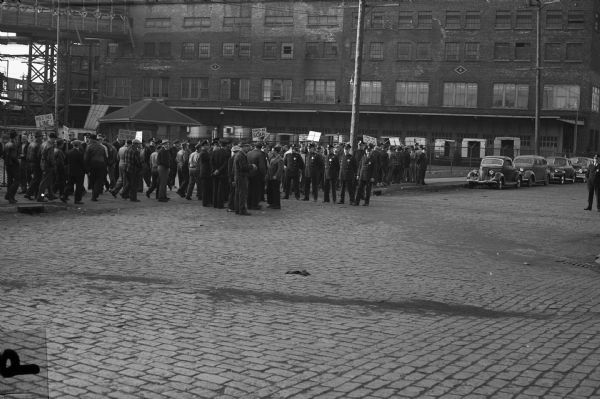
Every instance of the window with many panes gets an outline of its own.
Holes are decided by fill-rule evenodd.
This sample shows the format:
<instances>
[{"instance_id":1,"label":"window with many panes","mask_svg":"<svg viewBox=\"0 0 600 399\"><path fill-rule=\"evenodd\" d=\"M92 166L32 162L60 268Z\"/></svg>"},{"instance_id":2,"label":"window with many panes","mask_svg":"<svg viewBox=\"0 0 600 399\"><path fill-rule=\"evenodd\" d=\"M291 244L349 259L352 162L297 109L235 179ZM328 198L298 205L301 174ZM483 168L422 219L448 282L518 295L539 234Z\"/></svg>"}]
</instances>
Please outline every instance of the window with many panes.
<instances>
[{"instance_id":1,"label":"window with many panes","mask_svg":"<svg viewBox=\"0 0 600 399\"><path fill-rule=\"evenodd\" d=\"M210 17L184 17L183 22L183 27L186 28L211 27L211 21Z\"/></svg>"},{"instance_id":2,"label":"window with many panes","mask_svg":"<svg viewBox=\"0 0 600 399\"><path fill-rule=\"evenodd\" d=\"M531 10L527 9L518 9L516 12L516 20L515 29L533 29L533 14Z\"/></svg>"},{"instance_id":3,"label":"window with many panes","mask_svg":"<svg viewBox=\"0 0 600 399\"><path fill-rule=\"evenodd\" d=\"M446 42L445 45L445 60L448 61L458 61L459 59L459 43L455 42Z\"/></svg>"},{"instance_id":4,"label":"window with many panes","mask_svg":"<svg viewBox=\"0 0 600 399\"><path fill-rule=\"evenodd\" d=\"M251 43L240 43L238 44L239 48L238 55L239 57L243 57L245 58L250 57L251 53Z\"/></svg>"},{"instance_id":5,"label":"window with many panes","mask_svg":"<svg viewBox=\"0 0 600 399\"><path fill-rule=\"evenodd\" d=\"M336 90L336 84L335 80L305 80L305 102L309 103L322 104L332 104L336 102L335 98Z\"/></svg>"},{"instance_id":6,"label":"window with many panes","mask_svg":"<svg viewBox=\"0 0 600 399\"><path fill-rule=\"evenodd\" d=\"M251 4L243 4L225 4L224 9L223 26L226 27L251 26Z\"/></svg>"},{"instance_id":7,"label":"window with many panes","mask_svg":"<svg viewBox=\"0 0 600 399\"><path fill-rule=\"evenodd\" d=\"M544 60L549 61L560 61L562 57L562 44L560 43L546 43L544 46Z\"/></svg>"},{"instance_id":8,"label":"window with many panes","mask_svg":"<svg viewBox=\"0 0 600 399\"><path fill-rule=\"evenodd\" d=\"M235 43L231 43L229 42L227 43L223 43L222 46L222 53L223 57L233 57L235 54Z\"/></svg>"},{"instance_id":9,"label":"window with many panes","mask_svg":"<svg viewBox=\"0 0 600 399\"><path fill-rule=\"evenodd\" d=\"M585 25L585 15L583 10L569 10L567 16L567 28L570 29L584 29Z\"/></svg>"},{"instance_id":10,"label":"window with many panes","mask_svg":"<svg viewBox=\"0 0 600 399\"><path fill-rule=\"evenodd\" d=\"M421 11L417 12L417 23L416 28L421 29L431 29L433 20L432 17L432 12L430 11Z\"/></svg>"},{"instance_id":11,"label":"window with many panes","mask_svg":"<svg viewBox=\"0 0 600 399\"><path fill-rule=\"evenodd\" d=\"M413 27L413 13L408 11L400 11L398 21L398 28L401 29L412 29Z\"/></svg>"},{"instance_id":12,"label":"window with many panes","mask_svg":"<svg viewBox=\"0 0 600 399\"><path fill-rule=\"evenodd\" d=\"M498 10L496 11L495 20L495 29L511 29L512 27L512 15L511 11L505 10Z\"/></svg>"},{"instance_id":13,"label":"window with many panes","mask_svg":"<svg viewBox=\"0 0 600 399\"><path fill-rule=\"evenodd\" d=\"M292 79L263 79L262 86L263 97L263 101L268 102L291 102L292 94Z\"/></svg>"},{"instance_id":14,"label":"window with many panes","mask_svg":"<svg viewBox=\"0 0 600 399\"><path fill-rule=\"evenodd\" d=\"M210 58L210 43L199 43L198 46L198 58Z\"/></svg>"},{"instance_id":15,"label":"window with many panes","mask_svg":"<svg viewBox=\"0 0 600 399\"><path fill-rule=\"evenodd\" d=\"M582 61L583 57L583 43L567 43L566 46L566 61Z\"/></svg>"},{"instance_id":16,"label":"window with many panes","mask_svg":"<svg viewBox=\"0 0 600 399\"><path fill-rule=\"evenodd\" d=\"M561 10L546 10L546 14L545 25L546 29L562 29L563 27L563 15Z\"/></svg>"},{"instance_id":17,"label":"window with many panes","mask_svg":"<svg viewBox=\"0 0 600 399\"><path fill-rule=\"evenodd\" d=\"M470 61L474 61L479 60L480 56L480 43L476 42L466 42L465 44L464 59Z\"/></svg>"},{"instance_id":18,"label":"window with many panes","mask_svg":"<svg viewBox=\"0 0 600 399\"><path fill-rule=\"evenodd\" d=\"M168 97L169 77L148 77L143 79L143 96L146 97L157 98L161 98Z\"/></svg>"},{"instance_id":19,"label":"window with many panes","mask_svg":"<svg viewBox=\"0 0 600 399\"><path fill-rule=\"evenodd\" d=\"M382 85L380 81L361 81L360 98L360 104L369 105L377 105L381 104ZM354 97L353 96L353 85L350 85L350 98Z\"/></svg>"},{"instance_id":20,"label":"window with many panes","mask_svg":"<svg viewBox=\"0 0 600 399\"><path fill-rule=\"evenodd\" d=\"M291 7L285 7L282 5L275 7L268 7L265 11L265 26L270 26L274 27L279 26L293 26L294 20L293 11Z\"/></svg>"},{"instance_id":21,"label":"window with many panes","mask_svg":"<svg viewBox=\"0 0 600 399\"><path fill-rule=\"evenodd\" d=\"M233 78L222 78L220 82L220 96L221 100L249 100L249 91L250 81L249 79Z\"/></svg>"},{"instance_id":22,"label":"window with many panes","mask_svg":"<svg viewBox=\"0 0 600 399\"><path fill-rule=\"evenodd\" d=\"M170 28L171 26L171 19L169 18L146 18L145 21L145 25L144 23L145 28Z\"/></svg>"},{"instance_id":23,"label":"window with many panes","mask_svg":"<svg viewBox=\"0 0 600 399\"><path fill-rule=\"evenodd\" d=\"M515 45L515 60L523 60L530 61L532 57L531 43L525 42L516 42Z\"/></svg>"},{"instance_id":24,"label":"window with many panes","mask_svg":"<svg viewBox=\"0 0 600 399\"><path fill-rule=\"evenodd\" d=\"M466 11L465 20L465 29L472 30L476 30L480 29L481 25L481 12L479 11Z\"/></svg>"},{"instance_id":25,"label":"window with many panes","mask_svg":"<svg viewBox=\"0 0 600 399\"><path fill-rule=\"evenodd\" d=\"M369 59L372 60L383 60L384 58L384 47L382 42L371 42L369 46Z\"/></svg>"},{"instance_id":26,"label":"window with many panes","mask_svg":"<svg viewBox=\"0 0 600 399\"><path fill-rule=\"evenodd\" d=\"M199 99L208 100L208 78L204 77L182 77L181 80L181 99Z\"/></svg>"},{"instance_id":27,"label":"window with many panes","mask_svg":"<svg viewBox=\"0 0 600 399\"><path fill-rule=\"evenodd\" d=\"M558 138L554 136L540 136L540 147L547 148L557 148L558 146Z\"/></svg>"},{"instance_id":28,"label":"window with many panes","mask_svg":"<svg viewBox=\"0 0 600 399\"><path fill-rule=\"evenodd\" d=\"M337 12L333 11L329 11L321 13L311 14L308 15L307 26L337 26L339 25Z\"/></svg>"},{"instance_id":29,"label":"window with many panes","mask_svg":"<svg viewBox=\"0 0 600 399\"><path fill-rule=\"evenodd\" d=\"M399 42L397 46L397 59L400 60L410 60L411 58L411 52L412 44L409 42Z\"/></svg>"},{"instance_id":30,"label":"window with many panes","mask_svg":"<svg viewBox=\"0 0 600 399\"><path fill-rule=\"evenodd\" d=\"M594 112L600 112L600 88L596 86L592 86L591 110Z\"/></svg>"},{"instance_id":31,"label":"window with many panes","mask_svg":"<svg viewBox=\"0 0 600 399\"><path fill-rule=\"evenodd\" d=\"M443 106L448 107L477 108L477 93L478 87L477 83L460 83L444 83L443 102Z\"/></svg>"},{"instance_id":32,"label":"window with many panes","mask_svg":"<svg viewBox=\"0 0 600 399\"><path fill-rule=\"evenodd\" d=\"M427 106L428 104L429 84L425 82L400 82L396 82L396 95L395 97L396 105L407 106Z\"/></svg>"},{"instance_id":33,"label":"window with many panes","mask_svg":"<svg viewBox=\"0 0 600 399\"><path fill-rule=\"evenodd\" d=\"M510 108L527 109L528 103L529 87L528 85L507 83L499 83L493 85L493 107L498 108Z\"/></svg>"},{"instance_id":34,"label":"window with many panes","mask_svg":"<svg viewBox=\"0 0 600 399\"><path fill-rule=\"evenodd\" d=\"M370 18L368 21L368 27L372 29L381 29L385 28L385 19L386 11L382 10L373 10L372 9Z\"/></svg>"},{"instance_id":35,"label":"window with many panes","mask_svg":"<svg viewBox=\"0 0 600 399\"><path fill-rule=\"evenodd\" d=\"M543 107L546 109L551 109L574 110L578 109L580 93L580 86L576 85L544 85L543 96Z\"/></svg>"},{"instance_id":36,"label":"window with many panes","mask_svg":"<svg viewBox=\"0 0 600 399\"><path fill-rule=\"evenodd\" d=\"M500 43L494 43L494 59L497 60L510 60L511 54L511 44L509 43L502 42Z\"/></svg>"},{"instance_id":37,"label":"window with many panes","mask_svg":"<svg viewBox=\"0 0 600 399\"><path fill-rule=\"evenodd\" d=\"M293 47L294 49L293 43L282 43L281 48L281 59L293 59Z\"/></svg>"},{"instance_id":38,"label":"window with many panes","mask_svg":"<svg viewBox=\"0 0 600 399\"><path fill-rule=\"evenodd\" d=\"M264 42L263 47L263 58L277 58L278 54L279 46L278 48L278 43L274 42Z\"/></svg>"},{"instance_id":39,"label":"window with many panes","mask_svg":"<svg viewBox=\"0 0 600 399\"><path fill-rule=\"evenodd\" d=\"M323 59L321 58L329 59L333 59L337 58L337 42L307 42L305 46L306 46L306 58L317 59Z\"/></svg>"},{"instance_id":40,"label":"window with many panes","mask_svg":"<svg viewBox=\"0 0 600 399\"><path fill-rule=\"evenodd\" d=\"M418 42L416 45L416 59L419 60L431 60L431 43L429 42Z\"/></svg>"},{"instance_id":41,"label":"window with many panes","mask_svg":"<svg viewBox=\"0 0 600 399\"><path fill-rule=\"evenodd\" d=\"M130 98L131 79L124 77L107 77L105 81L105 94L107 97L122 98Z\"/></svg>"},{"instance_id":42,"label":"window with many panes","mask_svg":"<svg viewBox=\"0 0 600 399\"><path fill-rule=\"evenodd\" d=\"M447 10L446 12L445 23L445 28L448 29L460 29L461 27L461 12L459 11L455 11Z\"/></svg>"},{"instance_id":43,"label":"window with many panes","mask_svg":"<svg viewBox=\"0 0 600 399\"><path fill-rule=\"evenodd\" d=\"M191 42L184 42L183 44L182 42L181 57L183 59L194 59L195 57L195 50L196 48L195 43Z\"/></svg>"}]
</instances>

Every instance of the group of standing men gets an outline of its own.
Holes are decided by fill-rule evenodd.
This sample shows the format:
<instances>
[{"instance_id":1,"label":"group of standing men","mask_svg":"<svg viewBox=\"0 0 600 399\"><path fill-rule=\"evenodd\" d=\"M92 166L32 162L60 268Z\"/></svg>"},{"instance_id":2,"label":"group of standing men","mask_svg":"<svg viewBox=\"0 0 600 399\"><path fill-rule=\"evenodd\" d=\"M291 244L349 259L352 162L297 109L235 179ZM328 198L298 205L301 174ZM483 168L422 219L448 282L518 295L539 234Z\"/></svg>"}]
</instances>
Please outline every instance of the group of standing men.
<instances>
[{"instance_id":1,"label":"group of standing men","mask_svg":"<svg viewBox=\"0 0 600 399\"><path fill-rule=\"evenodd\" d=\"M281 192L287 200L293 191L296 198L308 201L311 193L314 201L318 201L319 191L323 190L325 202L344 204L347 192L350 205L369 205L373 185L412 181L423 184L424 173L427 163L426 152L422 149L396 147L385 149L379 146L360 144L353 153L350 145L329 146L325 148L315 144L267 147L261 143L232 145L218 140L200 142L191 148L189 144L156 140L144 143L139 140L109 142L104 136L92 134L83 141L73 140L69 142L57 138L55 133L50 133L43 141L43 133L38 131L31 142L12 131L4 150L4 155L9 187L4 198L11 203L17 202L15 196L20 186L25 198L42 202L58 198L65 203L73 193L75 203L79 205L85 192L84 179L87 174L91 201L98 201L100 195L106 191L134 202L139 202L138 193L143 193L144 182L148 188L145 193L149 199L154 192L159 202L168 202L167 187L172 191L177 175L179 183L177 194L191 201L195 188L196 197L206 207L224 208L239 215L249 215L248 209L261 209L261 202L266 201L270 209L281 209Z\"/></svg>"}]
</instances>

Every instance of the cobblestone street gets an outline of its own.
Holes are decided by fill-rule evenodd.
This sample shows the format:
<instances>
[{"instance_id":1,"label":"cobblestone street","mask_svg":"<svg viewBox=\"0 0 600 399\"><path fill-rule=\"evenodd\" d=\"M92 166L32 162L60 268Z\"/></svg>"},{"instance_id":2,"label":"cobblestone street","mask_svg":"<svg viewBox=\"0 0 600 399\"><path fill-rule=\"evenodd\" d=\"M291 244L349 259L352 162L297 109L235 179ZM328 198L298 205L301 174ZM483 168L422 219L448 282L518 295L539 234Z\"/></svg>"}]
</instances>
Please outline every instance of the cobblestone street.
<instances>
[{"instance_id":1,"label":"cobblestone street","mask_svg":"<svg viewBox=\"0 0 600 399\"><path fill-rule=\"evenodd\" d=\"M251 211L251 217L241 217L178 198L165 204L144 198L136 205L104 194L98 202L64 210L32 216L0 209L1 240L0 287L2 292L0 352L11 342L7 337L24 333L45 338L47 362L38 376L0 378L0 395L47 389L50 398L456 398L587 398L600 397L600 265L593 261L600 252L600 213L583 211L588 193L584 184L502 190L460 189L437 192L394 193L373 197L370 208L282 199L282 210ZM285 272L307 270L308 276Z\"/></svg>"}]
</instances>

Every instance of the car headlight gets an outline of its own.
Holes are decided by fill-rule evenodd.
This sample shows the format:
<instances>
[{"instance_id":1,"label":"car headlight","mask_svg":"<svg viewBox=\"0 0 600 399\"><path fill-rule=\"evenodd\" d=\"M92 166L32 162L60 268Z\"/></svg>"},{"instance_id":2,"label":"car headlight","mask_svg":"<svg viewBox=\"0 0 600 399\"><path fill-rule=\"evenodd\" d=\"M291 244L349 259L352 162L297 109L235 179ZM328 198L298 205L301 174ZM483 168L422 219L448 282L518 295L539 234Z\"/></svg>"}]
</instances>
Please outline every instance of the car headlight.
<instances>
[{"instance_id":1,"label":"car headlight","mask_svg":"<svg viewBox=\"0 0 600 399\"><path fill-rule=\"evenodd\" d=\"M519 168L520 173L521 172L524 172L524 169L523 168Z\"/></svg>"},{"instance_id":2,"label":"car headlight","mask_svg":"<svg viewBox=\"0 0 600 399\"><path fill-rule=\"evenodd\" d=\"M494 170L490 170L489 173L490 176L494 176L495 175L495 171Z\"/></svg>"}]
</instances>

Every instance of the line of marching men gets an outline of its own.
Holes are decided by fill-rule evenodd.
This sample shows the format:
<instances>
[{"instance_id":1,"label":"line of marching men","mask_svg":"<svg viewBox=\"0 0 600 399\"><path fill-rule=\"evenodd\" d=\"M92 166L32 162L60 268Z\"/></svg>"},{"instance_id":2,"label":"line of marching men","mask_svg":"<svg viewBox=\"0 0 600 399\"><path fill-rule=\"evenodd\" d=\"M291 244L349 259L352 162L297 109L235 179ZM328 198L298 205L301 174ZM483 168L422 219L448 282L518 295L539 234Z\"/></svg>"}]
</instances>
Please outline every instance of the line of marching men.
<instances>
[{"instance_id":1,"label":"line of marching men","mask_svg":"<svg viewBox=\"0 0 600 399\"><path fill-rule=\"evenodd\" d=\"M270 209L281 209L281 192L287 200L293 192L296 199L308 201L311 193L314 201L318 200L320 189L324 194L324 202L343 204L347 195L351 205L369 205L373 185L412 181L423 185L427 159L424 149L399 147L386 149L360 143L358 149L352 153L350 145L329 146L325 149L315 144L267 147L261 143L232 145L218 140L200 142L190 149L190 144L155 140L145 143L135 140L111 143L104 137L93 134L86 137L85 141L74 140L67 143L51 132L44 141L42 132L36 132L32 143L12 131L4 152L8 181L7 200L13 204L19 187L25 198L42 202L58 199L66 203L73 194L75 204L81 204L85 192L84 181L86 174L92 201L97 201L104 192L138 203L138 193L143 193L144 182L147 187L145 194L149 199L153 194L159 202L168 202L167 190L172 191L177 176L179 185L175 193L191 201L194 194L207 207L223 208L241 215L248 215L248 209L261 209L260 203L266 200Z\"/></svg>"}]
</instances>

